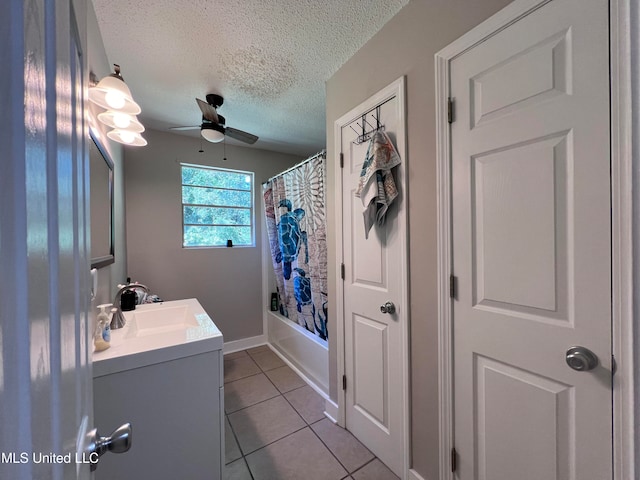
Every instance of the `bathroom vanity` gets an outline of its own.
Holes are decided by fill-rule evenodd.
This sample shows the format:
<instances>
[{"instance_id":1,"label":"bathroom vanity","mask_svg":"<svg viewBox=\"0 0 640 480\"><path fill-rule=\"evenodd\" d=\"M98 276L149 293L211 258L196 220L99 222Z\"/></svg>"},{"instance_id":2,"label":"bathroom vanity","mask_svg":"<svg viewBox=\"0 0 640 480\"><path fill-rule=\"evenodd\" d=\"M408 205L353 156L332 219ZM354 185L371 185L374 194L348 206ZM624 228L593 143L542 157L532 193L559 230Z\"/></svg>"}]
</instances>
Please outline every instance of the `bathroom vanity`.
<instances>
[{"instance_id":1,"label":"bathroom vanity","mask_svg":"<svg viewBox=\"0 0 640 480\"><path fill-rule=\"evenodd\" d=\"M124 313L126 324L122 329L111 331L111 348L93 354L94 422L101 435L105 436L126 421L132 424L132 445L129 451L120 455L107 454L101 457L94 477L98 480L154 478L154 480L183 478L193 480L223 478L224 458L223 336L196 299L189 299L137 306L135 310Z\"/></svg>"}]
</instances>

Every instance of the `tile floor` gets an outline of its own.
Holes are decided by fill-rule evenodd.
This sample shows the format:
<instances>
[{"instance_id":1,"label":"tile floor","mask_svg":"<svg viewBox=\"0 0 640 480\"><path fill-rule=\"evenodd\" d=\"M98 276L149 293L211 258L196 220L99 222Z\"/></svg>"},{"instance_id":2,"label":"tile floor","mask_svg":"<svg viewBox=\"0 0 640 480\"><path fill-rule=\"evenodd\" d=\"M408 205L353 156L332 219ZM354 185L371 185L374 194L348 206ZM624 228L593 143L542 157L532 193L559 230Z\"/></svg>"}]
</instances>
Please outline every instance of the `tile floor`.
<instances>
[{"instance_id":1,"label":"tile floor","mask_svg":"<svg viewBox=\"0 0 640 480\"><path fill-rule=\"evenodd\" d=\"M324 399L310 387L274 353L267 345L225 355L226 464L225 480L399 480L396 476L349 432L334 424L324 416Z\"/></svg>"}]
</instances>

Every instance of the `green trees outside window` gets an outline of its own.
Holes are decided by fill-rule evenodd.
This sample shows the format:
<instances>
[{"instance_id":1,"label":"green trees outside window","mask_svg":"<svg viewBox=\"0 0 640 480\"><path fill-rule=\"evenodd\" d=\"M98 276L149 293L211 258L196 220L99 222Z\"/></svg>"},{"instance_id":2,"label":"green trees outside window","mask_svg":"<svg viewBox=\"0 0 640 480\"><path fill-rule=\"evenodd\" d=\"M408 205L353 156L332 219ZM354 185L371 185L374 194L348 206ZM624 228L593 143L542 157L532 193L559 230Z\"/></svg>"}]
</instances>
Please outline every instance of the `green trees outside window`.
<instances>
[{"instance_id":1,"label":"green trees outside window","mask_svg":"<svg viewBox=\"0 0 640 480\"><path fill-rule=\"evenodd\" d=\"M210 247L227 246L230 239L235 246L254 246L254 232L253 189L254 177L252 172L248 172L210 167L181 164L182 185L183 239L183 247Z\"/></svg>"}]
</instances>

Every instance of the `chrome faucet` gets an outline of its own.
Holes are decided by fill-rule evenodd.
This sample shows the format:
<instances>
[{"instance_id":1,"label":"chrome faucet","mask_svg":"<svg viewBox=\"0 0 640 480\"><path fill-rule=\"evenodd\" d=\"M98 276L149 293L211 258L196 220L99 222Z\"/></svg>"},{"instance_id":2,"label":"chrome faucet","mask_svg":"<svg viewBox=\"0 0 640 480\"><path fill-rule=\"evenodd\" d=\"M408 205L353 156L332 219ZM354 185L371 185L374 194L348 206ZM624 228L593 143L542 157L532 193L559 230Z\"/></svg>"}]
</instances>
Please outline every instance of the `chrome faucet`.
<instances>
[{"instance_id":1,"label":"chrome faucet","mask_svg":"<svg viewBox=\"0 0 640 480\"><path fill-rule=\"evenodd\" d=\"M120 288L116 294L114 299L113 306L115 310L110 324L110 327L112 330L117 329L124 327L126 320L124 316L120 307L120 302L122 293L127 290L134 289L140 289L144 290L147 294L150 292L149 288L144 285L140 284L129 284Z\"/></svg>"}]
</instances>

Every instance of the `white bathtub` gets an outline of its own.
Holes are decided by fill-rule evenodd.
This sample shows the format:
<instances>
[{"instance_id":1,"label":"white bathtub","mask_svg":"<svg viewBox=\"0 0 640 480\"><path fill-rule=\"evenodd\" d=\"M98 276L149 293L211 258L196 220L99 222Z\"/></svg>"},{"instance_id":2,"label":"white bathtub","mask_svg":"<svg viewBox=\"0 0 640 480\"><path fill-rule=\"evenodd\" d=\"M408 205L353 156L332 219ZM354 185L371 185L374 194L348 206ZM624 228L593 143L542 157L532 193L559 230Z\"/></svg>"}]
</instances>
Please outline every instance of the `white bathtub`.
<instances>
[{"instance_id":1,"label":"white bathtub","mask_svg":"<svg viewBox=\"0 0 640 480\"><path fill-rule=\"evenodd\" d=\"M271 346L284 357L310 381L315 385L316 389L323 393L328 399L329 391L328 350L327 342L287 319L276 312L266 311L267 339Z\"/></svg>"}]
</instances>

